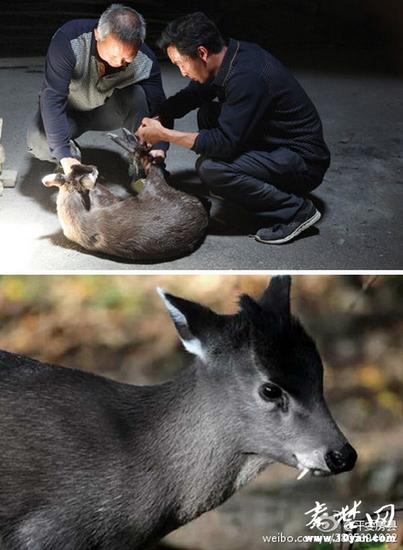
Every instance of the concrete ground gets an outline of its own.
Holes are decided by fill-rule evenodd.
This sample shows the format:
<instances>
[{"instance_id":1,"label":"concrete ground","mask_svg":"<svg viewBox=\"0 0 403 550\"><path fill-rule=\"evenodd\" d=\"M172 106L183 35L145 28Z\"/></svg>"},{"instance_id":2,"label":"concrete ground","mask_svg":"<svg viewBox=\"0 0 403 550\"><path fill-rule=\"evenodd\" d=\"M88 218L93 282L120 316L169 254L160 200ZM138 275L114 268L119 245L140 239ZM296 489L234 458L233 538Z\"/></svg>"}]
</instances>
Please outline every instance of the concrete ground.
<instances>
[{"instance_id":1,"label":"concrete ground","mask_svg":"<svg viewBox=\"0 0 403 550\"><path fill-rule=\"evenodd\" d=\"M403 118L402 79L377 75L329 72L296 71L296 75L316 105L322 117L326 139L332 153L332 164L323 183L312 197L324 215L316 228L309 230L294 242L279 246L260 244L250 237L251 220L240 210L213 198L212 219L209 233L199 249L187 257L162 264L140 265L88 253L66 239L61 232L55 208L56 191L42 186L41 177L54 170L52 164L34 161L25 151L25 131L35 105L43 74L43 58L0 59L0 116L4 118L2 143L7 155L5 168L18 169L18 180L15 188L5 189L0 201L0 271L13 273L54 270L114 270L161 269L332 270L403 269L402 239L403 235ZM102 134L88 133L78 140L83 150L83 161L97 164L101 174L107 182L114 182L113 189L125 195L128 181L125 161L116 145ZM173 145L168 156L168 167L176 182L197 190L201 187L194 172L195 154ZM163 77L166 94L170 95L187 83L173 66L163 64ZM191 130L196 127L193 113L177 122L177 129Z\"/></svg>"}]
</instances>

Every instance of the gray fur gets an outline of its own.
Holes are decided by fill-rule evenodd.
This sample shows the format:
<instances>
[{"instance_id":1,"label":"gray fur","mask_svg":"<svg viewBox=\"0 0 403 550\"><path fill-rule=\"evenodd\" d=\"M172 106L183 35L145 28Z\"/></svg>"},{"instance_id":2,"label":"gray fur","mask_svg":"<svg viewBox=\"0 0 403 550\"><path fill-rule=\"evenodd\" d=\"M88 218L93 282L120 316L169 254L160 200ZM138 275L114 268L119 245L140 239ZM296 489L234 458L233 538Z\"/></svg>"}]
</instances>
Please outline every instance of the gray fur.
<instances>
[{"instance_id":1,"label":"gray fur","mask_svg":"<svg viewBox=\"0 0 403 550\"><path fill-rule=\"evenodd\" d=\"M198 304L164 293L175 322L184 320L174 312L181 311L190 335L200 341L205 358L184 371L177 379L160 385L141 387L117 383L85 372L42 363L9 352L0 352L0 420L1 424L0 479L0 532L5 550L133 550L147 548L170 531L220 504L275 459L297 467L296 452L305 453L304 460L313 462L310 468L330 473L322 454L328 449L343 449L347 442L330 416L323 401L321 380L313 384L311 378L313 370L320 379L322 368L314 344L298 324L292 329L286 320L278 323L278 313L265 312L255 301L245 304L237 315L227 316L219 315ZM292 377L293 361L300 361L300 392L291 385L288 395L288 409L285 414L280 405L264 401L257 392L263 381L278 379L276 368L284 369L282 384L287 389L287 368ZM282 338L287 340L287 355L281 358ZM267 340L270 347L260 346L258 338ZM273 350L265 359L261 352Z\"/></svg>"}]
</instances>

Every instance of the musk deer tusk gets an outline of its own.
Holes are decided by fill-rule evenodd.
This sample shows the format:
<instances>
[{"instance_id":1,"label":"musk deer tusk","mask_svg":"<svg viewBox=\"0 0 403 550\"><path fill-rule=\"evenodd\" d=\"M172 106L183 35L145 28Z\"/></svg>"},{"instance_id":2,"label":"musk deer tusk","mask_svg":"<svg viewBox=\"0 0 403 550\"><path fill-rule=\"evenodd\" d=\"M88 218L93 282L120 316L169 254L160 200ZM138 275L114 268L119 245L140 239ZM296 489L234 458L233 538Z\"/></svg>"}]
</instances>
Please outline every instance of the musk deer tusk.
<instances>
[{"instance_id":1,"label":"musk deer tusk","mask_svg":"<svg viewBox=\"0 0 403 550\"><path fill-rule=\"evenodd\" d=\"M297 480L299 480L303 478L309 471L309 468L304 468L304 469L300 471L300 473L297 478Z\"/></svg>"}]
</instances>

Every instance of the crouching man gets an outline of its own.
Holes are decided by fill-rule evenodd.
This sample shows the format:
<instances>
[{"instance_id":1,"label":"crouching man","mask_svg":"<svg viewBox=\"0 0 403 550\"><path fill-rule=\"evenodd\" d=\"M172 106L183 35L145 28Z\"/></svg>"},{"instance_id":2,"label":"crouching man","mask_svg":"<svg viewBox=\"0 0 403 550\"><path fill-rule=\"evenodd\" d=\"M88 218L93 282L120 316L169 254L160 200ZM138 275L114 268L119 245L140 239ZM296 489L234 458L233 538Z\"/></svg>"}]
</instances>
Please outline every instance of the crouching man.
<instances>
[{"instance_id":1,"label":"crouching man","mask_svg":"<svg viewBox=\"0 0 403 550\"><path fill-rule=\"evenodd\" d=\"M79 162L79 151L72 140L89 130L104 131L125 127L134 132L144 117L153 116L165 99L159 66L154 53L145 43L146 25L142 16L132 8L113 3L98 19L83 19L67 22L54 34L47 53L44 79L40 97L40 104L27 133L28 150L38 159L50 161L55 160L60 162L67 175L72 165ZM156 143L151 154L164 159L168 144Z\"/></svg>"},{"instance_id":2,"label":"crouching man","mask_svg":"<svg viewBox=\"0 0 403 550\"><path fill-rule=\"evenodd\" d=\"M158 44L167 54L173 64L177 65L183 76L192 79L188 86L164 102L158 112L159 120L144 118L138 132L139 138L151 144L164 140L194 150L199 156L196 167L202 181L215 193L256 213L261 227L257 232L256 239L261 242L275 244L288 242L320 219L321 214L306 196L321 183L330 162L330 153L323 139L322 126L317 110L301 86L284 66L272 55L257 45L232 39L226 44L215 24L202 13L193 13L171 22L162 33ZM197 108L199 132L179 132L166 127L172 119L180 118Z\"/></svg>"}]
</instances>

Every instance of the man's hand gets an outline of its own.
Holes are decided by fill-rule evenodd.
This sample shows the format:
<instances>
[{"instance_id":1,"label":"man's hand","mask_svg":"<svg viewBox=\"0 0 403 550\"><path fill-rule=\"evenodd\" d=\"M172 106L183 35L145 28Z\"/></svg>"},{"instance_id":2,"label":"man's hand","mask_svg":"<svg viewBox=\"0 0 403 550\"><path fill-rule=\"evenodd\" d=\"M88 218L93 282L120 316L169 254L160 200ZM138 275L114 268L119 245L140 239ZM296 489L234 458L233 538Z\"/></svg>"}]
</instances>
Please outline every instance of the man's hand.
<instances>
[{"instance_id":1,"label":"man's hand","mask_svg":"<svg viewBox=\"0 0 403 550\"><path fill-rule=\"evenodd\" d=\"M60 160L60 163L62 167L65 174L66 175L70 174L71 168L74 164L80 164L80 162L77 158L71 157L65 157Z\"/></svg>"},{"instance_id":2,"label":"man's hand","mask_svg":"<svg viewBox=\"0 0 403 550\"><path fill-rule=\"evenodd\" d=\"M150 150L149 153L157 162L159 164L163 163L166 157L166 151L164 150L156 149L154 150Z\"/></svg>"},{"instance_id":3,"label":"man's hand","mask_svg":"<svg viewBox=\"0 0 403 550\"><path fill-rule=\"evenodd\" d=\"M192 149L199 133L182 132L166 128L155 118L144 118L136 134L140 141L150 146L160 141L164 141L176 144L185 148Z\"/></svg>"},{"instance_id":4,"label":"man's hand","mask_svg":"<svg viewBox=\"0 0 403 550\"><path fill-rule=\"evenodd\" d=\"M151 162L149 157L153 157L153 159L157 162L155 163L161 164L163 163L166 157L166 152L163 150L155 149L157 150L150 150L147 156L144 156L141 161L144 169L147 173L150 166Z\"/></svg>"},{"instance_id":5,"label":"man's hand","mask_svg":"<svg viewBox=\"0 0 403 550\"><path fill-rule=\"evenodd\" d=\"M153 145L160 141L164 141L164 133L166 129L162 125L156 118L143 118L142 122L139 128L136 133L136 135L141 141L146 143L149 145Z\"/></svg>"}]
</instances>

